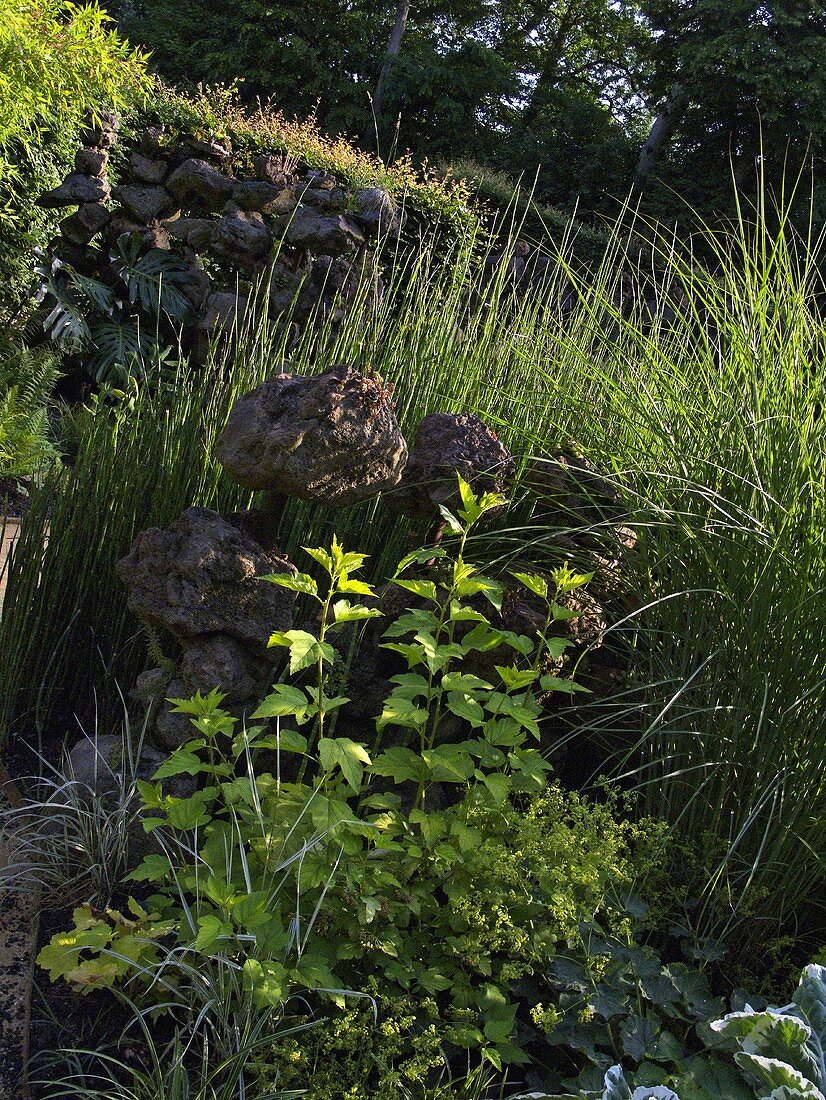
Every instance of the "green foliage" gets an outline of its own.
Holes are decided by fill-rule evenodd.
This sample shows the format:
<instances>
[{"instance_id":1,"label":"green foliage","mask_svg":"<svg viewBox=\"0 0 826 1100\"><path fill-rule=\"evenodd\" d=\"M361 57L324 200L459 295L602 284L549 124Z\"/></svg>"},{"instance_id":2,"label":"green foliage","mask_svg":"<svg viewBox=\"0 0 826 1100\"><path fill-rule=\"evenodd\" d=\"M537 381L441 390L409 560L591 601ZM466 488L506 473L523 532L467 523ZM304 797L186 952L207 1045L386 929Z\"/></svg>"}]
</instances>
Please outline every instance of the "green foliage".
<instances>
[{"instance_id":1,"label":"green foliage","mask_svg":"<svg viewBox=\"0 0 826 1100\"><path fill-rule=\"evenodd\" d=\"M110 257L111 265L118 278L111 285L81 274L69 265L58 260L37 267L40 284L38 295L44 315L43 328L62 351L81 357L87 370L99 383L124 386L130 379L156 375L171 347L161 348L164 338L174 342L180 333L180 327L193 313L185 292L191 277L191 269L173 253L157 248L144 249L139 238L123 235L116 243Z\"/></svg>"},{"instance_id":2,"label":"green foliage","mask_svg":"<svg viewBox=\"0 0 826 1100\"><path fill-rule=\"evenodd\" d=\"M57 452L51 437L47 418L46 405L58 376L58 371L51 356L5 343L0 349L0 480L16 481L46 474L56 461Z\"/></svg>"},{"instance_id":3,"label":"green foliage","mask_svg":"<svg viewBox=\"0 0 826 1100\"><path fill-rule=\"evenodd\" d=\"M758 1012L747 1006L744 1011L731 1013L711 1023L710 1028L725 1042L727 1049L736 1049L735 1060L759 1100L792 1100L799 1097L822 1098L826 1093L826 969L816 964L805 967L790 1006Z\"/></svg>"},{"instance_id":4,"label":"green foliage","mask_svg":"<svg viewBox=\"0 0 826 1100\"><path fill-rule=\"evenodd\" d=\"M126 44L114 31L98 3L73 4L62 0L2 0L0 7L0 269L14 290L29 276L32 246L43 242L54 225L53 214L37 211L32 204L38 195L59 182L60 174L70 170L80 127L88 111L94 116L105 109L122 110L135 102L148 88L143 56Z\"/></svg>"},{"instance_id":5,"label":"green foliage","mask_svg":"<svg viewBox=\"0 0 826 1100\"><path fill-rule=\"evenodd\" d=\"M345 551L338 542L308 552L327 576L323 586L308 574L264 578L302 593L320 605L318 633L296 630L272 634L270 645L289 651L289 680L277 683L245 726L221 707L219 691L172 702L191 719L197 735L176 749L149 782L139 783L146 830L157 837L161 852L149 855L128 878L153 891L133 922L113 913L99 923L86 909L76 912L76 930L56 936L38 957L41 964L79 989L120 982L132 962L137 980L150 983L169 964L158 957L157 939L173 936L172 951L229 958L243 975L243 993L258 1007L279 1010L298 990L345 1011L348 993L365 999L378 995L388 1009L395 1054L382 1080L423 1087L449 1050L476 1052L496 1067L528 1058L518 1031L515 983L552 961L558 945L599 912L612 922L611 897L627 888L642 861L647 829L616 822L613 803L592 804L547 782L548 765L531 743L539 738L540 709L534 692L551 690L556 677L541 670L544 655L559 655L564 645L549 631L562 610L557 599L589 579L562 568L549 583L539 575L517 573L515 578L547 602L546 622L533 638L496 630L473 604L476 596L497 607L501 586L479 574L463 557L468 533L503 498L489 493L478 499L461 480L462 509L445 515L458 537L458 554L432 548L405 556L393 580L418 602L387 629L388 647L404 653L410 670L396 677L369 743L336 734L335 714L346 699L330 693L330 676L338 658L330 639L378 612L346 597L373 595L370 586L355 577L366 556ZM498 687L462 668L471 653L512 652L512 664L497 665ZM437 580L408 579L409 568L429 555L438 558ZM170 793L166 781L193 776L199 785L190 793ZM262 752L276 753L277 773L259 771L255 763ZM413 747L398 743L409 731Z\"/></svg>"},{"instance_id":6,"label":"green foliage","mask_svg":"<svg viewBox=\"0 0 826 1100\"><path fill-rule=\"evenodd\" d=\"M109 28L106 15L95 2L77 6L62 0L32 0L23 4L10 0L3 0L0 12L0 151L7 156L17 145L25 148L39 140L42 133L75 128L88 110L100 111L107 106L118 110L128 105L145 86L144 59ZM8 160L0 160L0 177L12 168Z\"/></svg>"},{"instance_id":7,"label":"green foliage","mask_svg":"<svg viewBox=\"0 0 826 1100\"><path fill-rule=\"evenodd\" d=\"M601 1100L711 1100L756 1097L760 1100L823 1100L826 1090L826 969L812 963L805 968L791 1004L784 1008L756 1011L747 1005L745 1010L731 1013L699 1029L713 1041L714 1061L700 1076L696 1072L697 1059L684 1063L684 1072L668 1080L678 1091L661 1084L639 1086L632 1091L621 1066L615 1065L606 1072ZM742 1073L744 1084L727 1062L720 1061L721 1052L735 1050L734 1060ZM597 1097L597 1092L582 1092L579 1097Z\"/></svg>"}]
</instances>

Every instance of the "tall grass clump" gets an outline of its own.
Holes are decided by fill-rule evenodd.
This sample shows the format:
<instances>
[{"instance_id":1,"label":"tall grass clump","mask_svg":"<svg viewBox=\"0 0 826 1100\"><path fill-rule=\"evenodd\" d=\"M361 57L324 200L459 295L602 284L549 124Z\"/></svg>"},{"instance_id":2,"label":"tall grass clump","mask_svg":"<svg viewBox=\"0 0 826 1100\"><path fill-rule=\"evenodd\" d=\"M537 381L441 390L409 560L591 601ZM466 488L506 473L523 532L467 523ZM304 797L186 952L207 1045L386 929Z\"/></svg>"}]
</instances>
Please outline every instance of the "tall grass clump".
<instances>
[{"instance_id":1,"label":"tall grass clump","mask_svg":"<svg viewBox=\"0 0 826 1100\"><path fill-rule=\"evenodd\" d=\"M162 379L151 377L127 396L108 396L76 415L76 452L71 465L51 478L29 507L10 569L0 629L0 740L12 736L59 738L76 728L74 715L103 727L119 718L121 686L127 692L145 663L146 639L141 626L126 610L125 593L113 569L142 528L167 525L191 504L231 511L249 501L223 474L211 452L235 399L288 361L292 371L312 374L342 361L395 382L399 419L409 436L422 416L433 410L477 410L507 432L512 410L510 391L517 368L528 385L508 286L502 275L490 283L473 241L457 241L450 256L426 241L420 250L385 255L387 289L379 306L366 308L369 283L340 325L321 317L305 328L297 345L289 347L290 326L273 323L267 313L265 292L232 332L224 335L204 370L180 369ZM376 571L397 561L404 539L398 520L378 501L340 513L291 502L283 533L284 548L294 554L302 544L328 538L333 530L374 554ZM540 430L542 410L520 409L517 426Z\"/></svg>"},{"instance_id":2,"label":"tall grass clump","mask_svg":"<svg viewBox=\"0 0 826 1100\"><path fill-rule=\"evenodd\" d=\"M810 918L826 886L826 738L822 729L826 703L826 490L826 429L823 418L826 340L823 317L822 243L792 226L789 200L771 207L765 200L723 231L706 231L697 243L706 257L702 263L659 230L652 231L655 263L644 276L649 290L631 307L618 305L616 270L605 269L590 284L575 277L580 304L566 325L540 324L533 347L535 378L557 394L548 423L550 438L569 437L623 486L634 507L640 550L634 581L636 603L621 631L631 647L630 681L622 693L590 711L588 734L602 742L606 768L640 791L646 811L667 817L699 873L692 884L703 889L692 919L704 933L762 935Z\"/></svg>"}]
</instances>

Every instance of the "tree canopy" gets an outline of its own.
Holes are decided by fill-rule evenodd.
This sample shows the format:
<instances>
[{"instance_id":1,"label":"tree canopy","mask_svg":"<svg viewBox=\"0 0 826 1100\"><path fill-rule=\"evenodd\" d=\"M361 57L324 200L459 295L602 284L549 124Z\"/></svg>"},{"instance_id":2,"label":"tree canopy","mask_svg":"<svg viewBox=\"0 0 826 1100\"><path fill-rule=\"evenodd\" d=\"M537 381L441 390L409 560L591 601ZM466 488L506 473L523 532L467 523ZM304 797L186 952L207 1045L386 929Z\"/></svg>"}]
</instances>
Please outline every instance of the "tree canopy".
<instances>
[{"instance_id":1,"label":"tree canopy","mask_svg":"<svg viewBox=\"0 0 826 1100\"><path fill-rule=\"evenodd\" d=\"M314 114L325 130L346 133L386 157L403 152L446 162L467 157L533 183L541 200L586 211L607 210L628 193L634 178L645 203L671 217L678 213L674 190L705 212L727 207L732 191L732 166L736 182L746 186L762 153L777 177L787 156L797 165L808 155L821 158L826 140L826 13L822 0L728 0L492 0L384 0L315 0L311 6L270 0L133 0L121 10L113 9L131 40L152 51L153 64L168 78L181 85L236 83L245 100L272 100L288 117Z\"/></svg>"}]
</instances>

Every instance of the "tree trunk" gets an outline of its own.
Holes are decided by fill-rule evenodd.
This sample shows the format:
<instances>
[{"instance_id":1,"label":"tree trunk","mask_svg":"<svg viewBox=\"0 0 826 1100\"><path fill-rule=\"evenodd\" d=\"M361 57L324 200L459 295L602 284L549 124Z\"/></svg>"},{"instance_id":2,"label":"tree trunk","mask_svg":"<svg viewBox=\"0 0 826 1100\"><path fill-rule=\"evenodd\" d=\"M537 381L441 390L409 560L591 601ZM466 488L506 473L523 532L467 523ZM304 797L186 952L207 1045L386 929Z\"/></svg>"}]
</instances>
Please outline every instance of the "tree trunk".
<instances>
[{"instance_id":1,"label":"tree trunk","mask_svg":"<svg viewBox=\"0 0 826 1100\"><path fill-rule=\"evenodd\" d=\"M632 194L641 194L647 180L660 156L670 139L673 129L675 118L683 108L687 100L687 94L683 85L675 82L664 106L654 121L641 151L634 175Z\"/></svg>"},{"instance_id":2,"label":"tree trunk","mask_svg":"<svg viewBox=\"0 0 826 1100\"><path fill-rule=\"evenodd\" d=\"M399 54L406 27L412 0L397 0L394 24L391 33L386 54L377 85L373 101L373 109L377 122L381 117L383 110L388 78L395 60Z\"/></svg>"}]
</instances>

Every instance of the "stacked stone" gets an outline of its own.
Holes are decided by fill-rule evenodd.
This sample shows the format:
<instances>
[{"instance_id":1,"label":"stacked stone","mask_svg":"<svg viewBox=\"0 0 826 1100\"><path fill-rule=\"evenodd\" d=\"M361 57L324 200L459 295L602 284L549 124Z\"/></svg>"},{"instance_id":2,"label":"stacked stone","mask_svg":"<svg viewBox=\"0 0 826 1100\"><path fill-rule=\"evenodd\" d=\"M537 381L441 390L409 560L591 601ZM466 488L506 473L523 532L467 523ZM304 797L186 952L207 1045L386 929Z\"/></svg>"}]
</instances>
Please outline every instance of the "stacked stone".
<instances>
[{"instance_id":1,"label":"stacked stone","mask_svg":"<svg viewBox=\"0 0 826 1100\"><path fill-rule=\"evenodd\" d=\"M61 237L52 243L52 251L89 274L109 263L103 254L88 247L99 233L107 246L125 234L138 235L148 248L172 249L189 265L191 277L184 288L195 314L192 347L204 351L214 330L230 330L248 307L247 299L237 291L237 277L229 290L212 284L203 266L207 256L251 281L266 271L270 280L269 314L273 319L288 312L296 326L303 326L314 312L338 321L369 279L365 301L368 306L379 301L383 292L370 244L380 235L399 232L401 216L390 194L381 188L366 188L349 195L333 173L299 167L281 154L261 154L253 157L251 174L239 179L232 172L232 149L227 141L170 135L161 126L148 128L129 155L124 177L110 195L117 205L111 210L104 205L111 192L105 177L108 152L115 139L115 120L86 131L84 148L78 152L74 172L59 187L37 200L44 208L77 205L79 210L61 223Z\"/></svg>"},{"instance_id":2,"label":"stacked stone","mask_svg":"<svg viewBox=\"0 0 826 1100\"><path fill-rule=\"evenodd\" d=\"M82 259L85 247L110 224L111 215L105 204L110 192L107 174L109 151L116 141L118 121L116 115L106 114L97 119L88 116L82 135L83 145L75 155L74 169L59 186L41 196L36 204L45 209L59 209L76 206L77 211L60 221L60 231L63 241L53 242L53 246L68 244L68 252L72 259Z\"/></svg>"}]
</instances>

